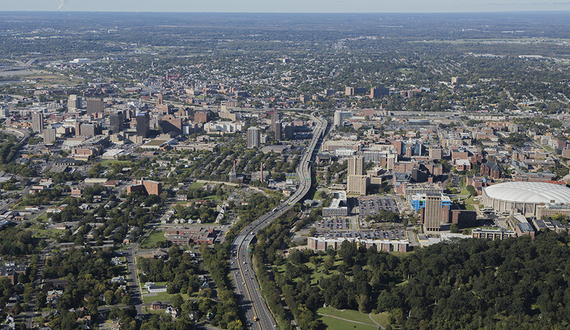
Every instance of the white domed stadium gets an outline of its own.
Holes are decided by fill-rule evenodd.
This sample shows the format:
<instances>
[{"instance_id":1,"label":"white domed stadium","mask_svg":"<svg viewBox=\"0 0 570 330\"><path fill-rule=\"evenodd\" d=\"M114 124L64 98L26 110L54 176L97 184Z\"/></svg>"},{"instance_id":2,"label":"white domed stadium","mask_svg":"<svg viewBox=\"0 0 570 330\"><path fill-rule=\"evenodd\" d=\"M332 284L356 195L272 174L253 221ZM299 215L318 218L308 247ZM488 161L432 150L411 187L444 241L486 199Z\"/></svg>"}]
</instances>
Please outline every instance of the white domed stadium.
<instances>
[{"instance_id":1,"label":"white domed stadium","mask_svg":"<svg viewBox=\"0 0 570 330\"><path fill-rule=\"evenodd\" d=\"M570 188L562 185L540 182L507 182L483 188L482 200L485 207L491 207L497 212L509 211L513 209L527 216L536 216L537 210L537 206L549 204L570 204Z\"/></svg>"}]
</instances>

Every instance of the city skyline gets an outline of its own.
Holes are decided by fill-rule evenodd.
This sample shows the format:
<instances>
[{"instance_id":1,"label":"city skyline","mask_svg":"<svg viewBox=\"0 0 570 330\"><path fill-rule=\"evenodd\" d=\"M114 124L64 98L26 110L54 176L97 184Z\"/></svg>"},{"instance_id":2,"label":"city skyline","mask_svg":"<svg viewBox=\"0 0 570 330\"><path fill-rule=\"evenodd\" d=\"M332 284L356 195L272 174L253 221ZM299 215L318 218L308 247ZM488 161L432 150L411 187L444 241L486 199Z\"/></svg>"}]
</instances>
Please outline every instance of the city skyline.
<instances>
[{"instance_id":1,"label":"city skyline","mask_svg":"<svg viewBox=\"0 0 570 330\"><path fill-rule=\"evenodd\" d=\"M414 0L407 0L393 3L385 3L368 0L339 0L332 2L318 0L309 2L297 0L292 0L285 2L272 2L253 0L238 3L225 0L217 0L206 3L190 3L180 0L171 0L167 2L159 2L146 0L136 1L129 0L118 2L106 0L95 2L84 0L53 0L49 1L33 0L23 0L23 1L7 3L0 5L0 11L59 11L70 12L79 11L112 12L171 12L246 13L449 13L499 12L550 11L570 11L570 2L544 2L540 3L526 1L492 2L485 0L473 0L461 2L451 1L429 2Z\"/></svg>"}]
</instances>

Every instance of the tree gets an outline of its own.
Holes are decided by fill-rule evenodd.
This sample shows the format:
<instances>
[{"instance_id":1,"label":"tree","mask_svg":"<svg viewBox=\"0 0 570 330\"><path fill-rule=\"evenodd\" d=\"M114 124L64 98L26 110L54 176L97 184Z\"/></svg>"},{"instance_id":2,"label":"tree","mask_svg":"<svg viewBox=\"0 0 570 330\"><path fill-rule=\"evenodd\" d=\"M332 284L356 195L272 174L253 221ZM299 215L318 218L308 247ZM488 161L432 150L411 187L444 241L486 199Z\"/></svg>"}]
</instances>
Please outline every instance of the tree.
<instances>
[{"instance_id":1,"label":"tree","mask_svg":"<svg viewBox=\"0 0 570 330\"><path fill-rule=\"evenodd\" d=\"M460 231L458 225L456 223L452 223L450 226L450 232L453 233L459 233Z\"/></svg>"},{"instance_id":2,"label":"tree","mask_svg":"<svg viewBox=\"0 0 570 330\"><path fill-rule=\"evenodd\" d=\"M114 292L112 290L108 290L104 292L105 303L108 305L112 305L115 297Z\"/></svg>"},{"instance_id":3,"label":"tree","mask_svg":"<svg viewBox=\"0 0 570 330\"><path fill-rule=\"evenodd\" d=\"M183 297L179 294L175 294L172 298L172 304L175 308L179 308L183 305L184 301Z\"/></svg>"}]
</instances>

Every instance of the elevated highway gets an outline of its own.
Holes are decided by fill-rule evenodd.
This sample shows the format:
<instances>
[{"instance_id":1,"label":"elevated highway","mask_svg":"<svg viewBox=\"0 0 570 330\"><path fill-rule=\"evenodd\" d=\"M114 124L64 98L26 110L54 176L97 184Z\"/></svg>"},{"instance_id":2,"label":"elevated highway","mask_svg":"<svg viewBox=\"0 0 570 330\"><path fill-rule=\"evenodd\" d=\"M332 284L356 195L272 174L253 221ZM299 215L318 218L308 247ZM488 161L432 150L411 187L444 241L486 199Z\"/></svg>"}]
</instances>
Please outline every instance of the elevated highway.
<instances>
[{"instance_id":1,"label":"elevated highway","mask_svg":"<svg viewBox=\"0 0 570 330\"><path fill-rule=\"evenodd\" d=\"M255 329L264 330L277 328L276 322L261 294L261 289L256 279L254 271L250 261L249 246L258 231L264 228L304 198L311 188L311 168L313 156L319 151L317 147L322 142L328 125L327 121L311 116L313 120L317 124L313 130L313 137L297 168L297 174L299 182L299 186L296 192L270 212L265 214L246 227L235 239L231 247L231 255L230 260L231 275L235 284L235 292L244 311L247 329Z\"/></svg>"}]
</instances>

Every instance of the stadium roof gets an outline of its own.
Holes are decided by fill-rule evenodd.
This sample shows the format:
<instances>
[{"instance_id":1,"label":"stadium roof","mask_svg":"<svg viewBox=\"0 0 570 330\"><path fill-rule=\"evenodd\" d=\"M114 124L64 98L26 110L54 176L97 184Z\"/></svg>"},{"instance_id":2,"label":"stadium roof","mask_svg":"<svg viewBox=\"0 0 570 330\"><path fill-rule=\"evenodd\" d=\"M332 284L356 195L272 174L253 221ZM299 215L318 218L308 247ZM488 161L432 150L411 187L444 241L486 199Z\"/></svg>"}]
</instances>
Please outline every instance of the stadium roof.
<instances>
[{"instance_id":1,"label":"stadium roof","mask_svg":"<svg viewBox=\"0 0 570 330\"><path fill-rule=\"evenodd\" d=\"M507 182L484 188L487 196L494 199L513 202L526 203L570 203L570 189L563 185L538 182Z\"/></svg>"}]
</instances>

